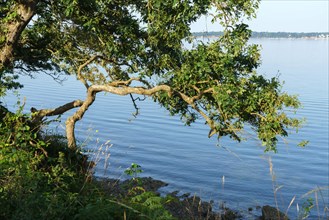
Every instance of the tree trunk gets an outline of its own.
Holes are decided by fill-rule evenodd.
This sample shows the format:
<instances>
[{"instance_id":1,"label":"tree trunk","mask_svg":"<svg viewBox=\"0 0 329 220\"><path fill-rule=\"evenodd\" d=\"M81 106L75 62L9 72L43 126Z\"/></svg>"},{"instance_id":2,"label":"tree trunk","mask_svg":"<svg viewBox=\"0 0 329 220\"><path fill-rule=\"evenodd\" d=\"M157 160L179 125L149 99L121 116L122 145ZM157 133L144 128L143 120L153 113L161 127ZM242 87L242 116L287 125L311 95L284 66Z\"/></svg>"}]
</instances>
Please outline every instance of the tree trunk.
<instances>
[{"instance_id":1,"label":"tree trunk","mask_svg":"<svg viewBox=\"0 0 329 220\"><path fill-rule=\"evenodd\" d=\"M113 94L122 95L135 94L151 96L156 93L162 91L168 92L169 97L173 95L172 89L167 85L159 85L148 89L141 87L128 87L130 86L116 87L120 84L121 85L125 82L119 81L121 82L112 82L112 85L93 85L88 87L86 99L78 110L70 117L66 121L66 134L68 143L68 147L73 150L75 150L77 146L76 145L75 132L74 134L75 124L77 121L81 120L84 114L93 103L95 100L97 92L108 92ZM214 89L209 89L200 92L200 94L193 97L189 97L181 92L177 94L187 103L204 117L206 121L212 130L215 131L215 127L213 121L202 111L194 104L195 100L201 98L204 93L212 93ZM126 83L130 83L129 79ZM211 135L215 133L212 131Z\"/></svg>"},{"instance_id":2,"label":"tree trunk","mask_svg":"<svg viewBox=\"0 0 329 220\"><path fill-rule=\"evenodd\" d=\"M90 105L92 105L95 100L97 91L95 93L92 89L88 89L86 99L78 110L70 117L66 120L66 135L68 143L68 147L72 150L75 150L77 146L76 144L75 131L74 133L75 127L75 123L80 120L81 120L84 114L88 109Z\"/></svg>"},{"instance_id":3,"label":"tree trunk","mask_svg":"<svg viewBox=\"0 0 329 220\"><path fill-rule=\"evenodd\" d=\"M30 21L35 13L37 1L35 0L26 0L24 1L16 1L18 2L14 7L14 9L17 13L17 18L14 19L7 22L1 26L5 31L6 35L5 37L6 39L4 44L0 48L0 70L10 67L13 63L13 52L16 45L22 33L26 26Z\"/></svg>"}]
</instances>

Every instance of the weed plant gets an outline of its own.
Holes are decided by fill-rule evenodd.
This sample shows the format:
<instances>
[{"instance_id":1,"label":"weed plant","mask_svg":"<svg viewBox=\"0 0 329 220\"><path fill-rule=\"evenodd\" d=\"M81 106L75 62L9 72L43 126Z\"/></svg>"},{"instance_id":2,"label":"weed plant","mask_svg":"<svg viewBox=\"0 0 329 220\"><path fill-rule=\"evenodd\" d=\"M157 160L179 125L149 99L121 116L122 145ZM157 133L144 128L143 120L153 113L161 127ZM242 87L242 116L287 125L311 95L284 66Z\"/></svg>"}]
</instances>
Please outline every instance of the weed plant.
<instances>
[{"instance_id":1,"label":"weed plant","mask_svg":"<svg viewBox=\"0 0 329 220\"><path fill-rule=\"evenodd\" d=\"M110 195L101 183L93 180L92 169L95 164L102 157L109 158L108 149L112 146L107 143L103 151L103 145L95 152L89 155L92 161L88 160L87 154L82 153L80 149L73 151L68 148L64 137L54 134L43 134L39 127L30 123L30 115L23 114L23 106L19 107L16 113L12 113L0 105L0 208L0 219L26 220L33 219L123 219L174 219L165 207L171 203L178 207L181 203L174 197L159 197L156 193L145 190L142 180L137 175L142 172L141 166L134 163L124 173L132 177L128 184L122 185L123 193ZM328 219L328 206L322 195L322 190L328 189L320 187L304 195L304 203L300 206L296 203L298 219L308 219L312 209L316 208L319 219ZM270 172L273 183L274 198L278 209L277 195L281 187L277 184L271 159L269 159ZM294 196L286 210L286 214L296 200ZM324 210L320 209L319 203L323 203ZM193 199L191 207L195 205ZM314 199L310 196L314 194ZM223 176L223 185L225 180Z\"/></svg>"},{"instance_id":2,"label":"weed plant","mask_svg":"<svg viewBox=\"0 0 329 220\"><path fill-rule=\"evenodd\" d=\"M329 220L329 202L324 199L323 191L327 191L329 188L329 186L325 186L323 187L318 187L312 190L301 196L300 200L296 202L296 195L292 198L285 212L285 216L287 216L289 210L295 202L297 214L293 217L298 220L303 220L317 217L316 218L320 220ZM278 185L275 174L271 157L268 158L270 174L272 179L274 199L278 213L278 219L280 219L280 215L278 198L278 194L280 194L280 190L284 185ZM311 217L312 212L313 212L313 216ZM314 210L316 207L316 213Z\"/></svg>"},{"instance_id":3,"label":"weed plant","mask_svg":"<svg viewBox=\"0 0 329 220\"><path fill-rule=\"evenodd\" d=\"M163 199L149 192L144 192L130 196L124 196L120 198L112 197L106 194L100 184L92 180L92 172L93 162L89 161L87 156L79 150L73 151L68 148L65 139L59 135L42 135L41 131L30 123L30 115L23 114L23 105L14 113L8 112L0 116L0 219L17 219L21 220L38 219L172 219L171 215L163 208Z\"/></svg>"}]
</instances>

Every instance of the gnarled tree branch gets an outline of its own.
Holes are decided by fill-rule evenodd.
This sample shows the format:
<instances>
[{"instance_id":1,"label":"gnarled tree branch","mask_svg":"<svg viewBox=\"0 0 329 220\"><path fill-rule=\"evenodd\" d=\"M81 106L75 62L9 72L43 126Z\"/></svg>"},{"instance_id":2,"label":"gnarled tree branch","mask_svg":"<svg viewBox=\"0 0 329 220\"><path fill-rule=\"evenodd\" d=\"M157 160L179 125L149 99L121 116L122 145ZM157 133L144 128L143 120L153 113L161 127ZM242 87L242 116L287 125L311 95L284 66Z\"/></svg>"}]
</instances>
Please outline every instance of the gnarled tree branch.
<instances>
[{"instance_id":1,"label":"gnarled tree branch","mask_svg":"<svg viewBox=\"0 0 329 220\"><path fill-rule=\"evenodd\" d=\"M38 110L34 108L31 108L31 112L33 113L32 119L32 123L35 124L39 124L42 120L44 117L51 116L60 115L74 108L82 106L83 102L84 101L79 100L75 100L71 102L70 102L56 108L52 109L44 109Z\"/></svg>"},{"instance_id":2,"label":"gnarled tree branch","mask_svg":"<svg viewBox=\"0 0 329 220\"><path fill-rule=\"evenodd\" d=\"M141 97L134 98L132 94L129 94L132 101L133 105L135 109L135 111L132 115L136 118L139 113L139 108L136 103L136 101L143 101L147 98L146 97L145 95L143 99L139 98Z\"/></svg>"},{"instance_id":3,"label":"gnarled tree branch","mask_svg":"<svg viewBox=\"0 0 329 220\"><path fill-rule=\"evenodd\" d=\"M89 86L85 78L83 77L81 72L83 68L85 68L87 66L95 60L101 57L99 55L95 55L93 56L84 63L81 65L79 67L77 71L77 78L83 83L87 90L89 87Z\"/></svg>"},{"instance_id":4,"label":"gnarled tree branch","mask_svg":"<svg viewBox=\"0 0 329 220\"><path fill-rule=\"evenodd\" d=\"M169 96L172 96L174 93L178 95L188 104L200 114L204 117L207 123L210 127L213 132L215 130L214 122L201 110L198 107L195 103L196 100L202 97L203 94L208 93L212 93L213 89L211 88L199 93L197 96L190 97L180 92L174 91L170 86L166 85L159 85L149 89L142 87L115 87L122 84L121 80L120 83L112 83L112 85L92 85L88 88L87 92L87 96L85 100L78 110L70 117L66 121L66 133L68 141L68 146L71 150L76 148L76 142L75 135L74 131L76 122L82 119L85 113L95 100L97 93L102 92L107 92L118 95L138 94L140 95L151 96L159 92L167 92ZM111 86L115 84L117 86ZM214 132L210 136L214 134Z\"/></svg>"}]
</instances>

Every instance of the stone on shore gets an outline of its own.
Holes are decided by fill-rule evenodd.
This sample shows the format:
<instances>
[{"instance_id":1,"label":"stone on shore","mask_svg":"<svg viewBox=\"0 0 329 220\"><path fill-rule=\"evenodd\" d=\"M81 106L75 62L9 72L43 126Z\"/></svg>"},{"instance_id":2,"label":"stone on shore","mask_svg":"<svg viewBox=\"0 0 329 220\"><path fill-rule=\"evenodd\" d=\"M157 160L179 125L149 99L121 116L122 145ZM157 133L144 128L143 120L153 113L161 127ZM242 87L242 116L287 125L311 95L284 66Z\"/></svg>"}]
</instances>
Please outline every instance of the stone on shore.
<instances>
[{"instance_id":1,"label":"stone on shore","mask_svg":"<svg viewBox=\"0 0 329 220\"><path fill-rule=\"evenodd\" d=\"M262 215L261 219L266 220L289 220L288 216L283 213L279 210L277 208L267 205L262 207Z\"/></svg>"}]
</instances>

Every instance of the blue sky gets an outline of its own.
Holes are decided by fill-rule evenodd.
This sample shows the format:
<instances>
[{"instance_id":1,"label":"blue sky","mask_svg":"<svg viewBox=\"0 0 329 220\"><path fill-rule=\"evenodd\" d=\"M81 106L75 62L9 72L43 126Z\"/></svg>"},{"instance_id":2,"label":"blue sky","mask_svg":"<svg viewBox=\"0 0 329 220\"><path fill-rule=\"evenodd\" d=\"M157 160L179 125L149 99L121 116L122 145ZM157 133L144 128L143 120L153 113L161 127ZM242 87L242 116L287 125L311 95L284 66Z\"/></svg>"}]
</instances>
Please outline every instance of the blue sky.
<instances>
[{"instance_id":1,"label":"blue sky","mask_svg":"<svg viewBox=\"0 0 329 220\"><path fill-rule=\"evenodd\" d=\"M281 31L288 32L329 32L329 0L262 0L260 6L257 12L257 18L247 22L250 26L251 30L256 31L262 31L277 32ZM219 31L219 24L210 24L211 17L202 17L200 20L191 26L193 32L202 31Z\"/></svg>"}]
</instances>

